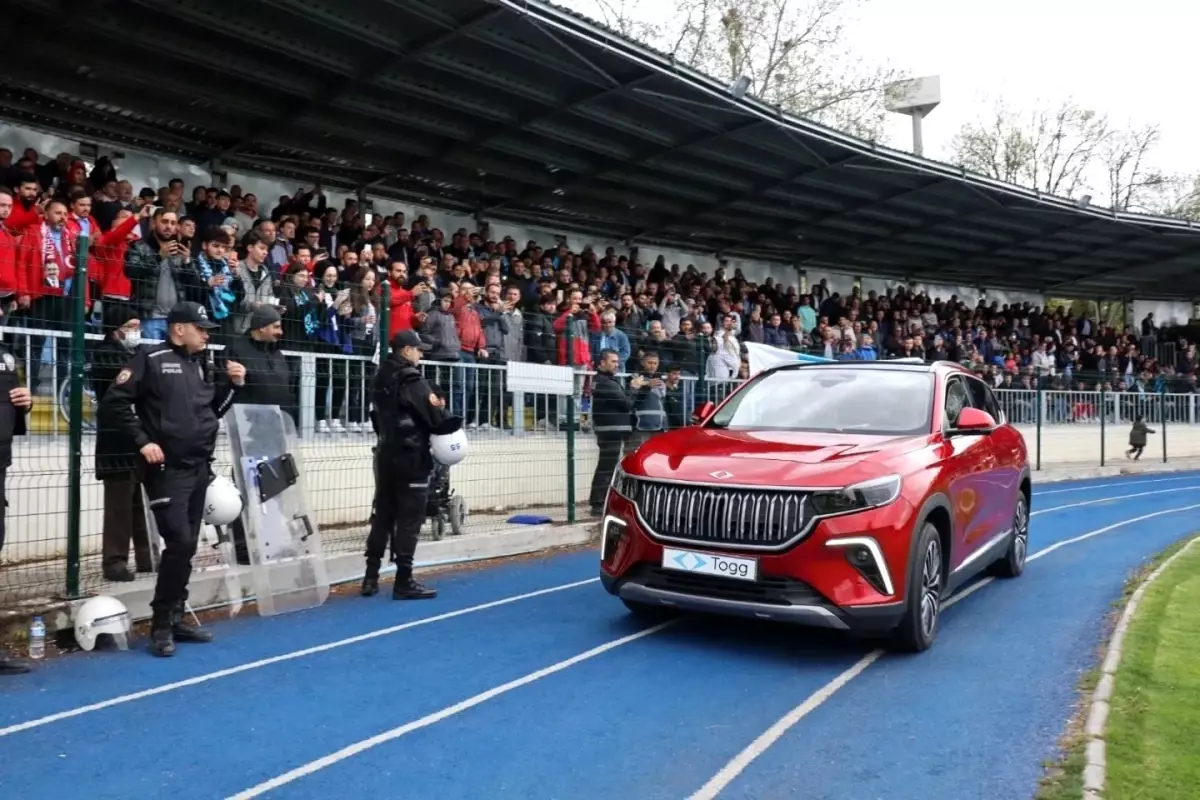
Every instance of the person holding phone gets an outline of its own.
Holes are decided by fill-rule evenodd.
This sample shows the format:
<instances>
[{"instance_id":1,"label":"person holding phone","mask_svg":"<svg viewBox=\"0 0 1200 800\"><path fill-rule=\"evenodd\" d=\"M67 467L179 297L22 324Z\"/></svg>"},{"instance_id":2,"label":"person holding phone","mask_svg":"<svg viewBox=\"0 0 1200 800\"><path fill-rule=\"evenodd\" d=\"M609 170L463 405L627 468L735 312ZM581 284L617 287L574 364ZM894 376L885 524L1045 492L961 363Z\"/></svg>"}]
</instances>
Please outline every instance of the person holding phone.
<instances>
[{"instance_id":1,"label":"person holding phone","mask_svg":"<svg viewBox=\"0 0 1200 800\"><path fill-rule=\"evenodd\" d=\"M334 264L328 264L321 272L314 293L320 324L315 333L318 353L316 368L316 406L317 432L322 433L340 433L346 430L342 417L342 408L347 394L347 360L336 356L343 356L352 354L351 327L349 317L353 314L348 302L350 290L339 281L340 271ZM331 395L331 404L326 405L327 395Z\"/></svg>"},{"instance_id":2,"label":"person holding phone","mask_svg":"<svg viewBox=\"0 0 1200 800\"><path fill-rule=\"evenodd\" d=\"M167 335L167 318L172 308L181 302L203 299L208 292L192 265L188 248L178 239L179 221L177 213L160 207L152 215L150 221L150 235L135 242L126 251L125 272L131 283L133 303L139 314L143 338L160 341L165 340Z\"/></svg>"}]
</instances>

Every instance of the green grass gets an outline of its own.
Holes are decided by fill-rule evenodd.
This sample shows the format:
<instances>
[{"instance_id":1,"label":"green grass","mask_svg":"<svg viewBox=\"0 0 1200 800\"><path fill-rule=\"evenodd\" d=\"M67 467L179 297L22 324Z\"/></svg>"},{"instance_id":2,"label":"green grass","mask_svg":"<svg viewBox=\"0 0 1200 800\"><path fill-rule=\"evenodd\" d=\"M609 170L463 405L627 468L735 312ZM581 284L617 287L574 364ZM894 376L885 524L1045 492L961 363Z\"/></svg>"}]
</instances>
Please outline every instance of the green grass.
<instances>
[{"instance_id":1,"label":"green grass","mask_svg":"<svg viewBox=\"0 0 1200 800\"><path fill-rule=\"evenodd\" d=\"M1093 693L1099 678L1098 664L1102 660L1108 645L1107 635L1104 644L1096 656L1097 667L1090 670L1081 678L1078 689L1079 697L1076 709L1059 743L1061 756L1058 760L1044 763L1045 770L1035 800L1080 800L1083 790L1083 773L1087 740L1083 730ZM1120 598L1114 602L1114 613L1106 624L1110 632L1130 597L1151 573L1186 544L1185 540L1167 548L1145 563L1126 581ZM1108 792L1107 800L1148 800L1160 797L1155 795L1121 794ZM1189 564L1200 558L1200 544L1192 552L1172 565L1171 573L1186 560ZM1127 636L1121 671L1124 676L1125 660L1130 658L1130 640L1131 632ZM1148 589L1135 616L1140 618L1147 610ZM1155 587L1161 588L1162 582L1171 580L1172 575L1164 573L1156 582ZM1116 724L1115 714L1110 714L1108 725L1110 732ZM1200 797L1200 790L1189 794L1163 797ZM1110 744L1108 758L1111 770L1113 755ZM1200 575L1200 569L1194 569L1194 574Z\"/></svg>"},{"instance_id":2,"label":"green grass","mask_svg":"<svg viewBox=\"0 0 1200 800\"><path fill-rule=\"evenodd\" d=\"M1107 733L1107 795L1108 800L1193 800L1200 796L1200 647L1200 544L1176 560L1144 594L1126 637L1122 661L1117 673Z\"/></svg>"}]
</instances>

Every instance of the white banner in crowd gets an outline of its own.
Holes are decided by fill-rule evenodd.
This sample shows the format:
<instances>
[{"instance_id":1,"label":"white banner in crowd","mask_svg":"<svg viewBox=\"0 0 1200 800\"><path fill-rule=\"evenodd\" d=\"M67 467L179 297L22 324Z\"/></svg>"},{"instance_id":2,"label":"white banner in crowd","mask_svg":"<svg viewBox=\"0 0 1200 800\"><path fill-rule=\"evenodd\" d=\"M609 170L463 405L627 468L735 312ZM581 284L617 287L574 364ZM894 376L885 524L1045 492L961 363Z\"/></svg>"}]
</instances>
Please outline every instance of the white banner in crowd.
<instances>
[{"instance_id":1,"label":"white banner in crowd","mask_svg":"<svg viewBox=\"0 0 1200 800\"><path fill-rule=\"evenodd\" d=\"M781 349L763 344L746 342L745 346L748 356L748 370L750 378L766 369L784 364L799 363L830 363L830 359Z\"/></svg>"}]
</instances>

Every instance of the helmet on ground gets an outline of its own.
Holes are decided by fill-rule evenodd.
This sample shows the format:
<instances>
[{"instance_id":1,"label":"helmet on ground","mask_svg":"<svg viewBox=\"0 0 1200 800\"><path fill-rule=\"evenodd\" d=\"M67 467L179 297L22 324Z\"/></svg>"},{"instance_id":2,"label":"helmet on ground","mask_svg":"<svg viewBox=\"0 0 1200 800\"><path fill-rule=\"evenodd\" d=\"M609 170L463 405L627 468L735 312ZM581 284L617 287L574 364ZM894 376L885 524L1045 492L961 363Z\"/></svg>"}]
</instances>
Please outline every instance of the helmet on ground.
<instances>
[{"instance_id":1,"label":"helmet on ground","mask_svg":"<svg viewBox=\"0 0 1200 800\"><path fill-rule=\"evenodd\" d=\"M467 456L469 449L462 418L457 416L451 416L442 421L431 433L430 440L432 457L439 463L445 466L452 466L459 463Z\"/></svg>"},{"instance_id":2,"label":"helmet on ground","mask_svg":"<svg viewBox=\"0 0 1200 800\"><path fill-rule=\"evenodd\" d=\"M109 596L94 596L79 606L74 615L74 634L77 642L84 651L92 651L96 646L99 636L105 635L111 636L118 650L128 650L128 635L131 629L131 619L126 607L119 599Z\"/></svg>"},{"instance_id":3,"label":"helmet on ground","mask_svg":"<svg viewBox=\"0 0 1200 800\"><path fill-rule=\"evenodd\" d=\"M207 489L204 510L204 521L208 524L218 526L228 525L240 516L243 508L243 498L237 488L231 480L224 476L216 476L209 484Z\"/></svg>"}]
</instances>

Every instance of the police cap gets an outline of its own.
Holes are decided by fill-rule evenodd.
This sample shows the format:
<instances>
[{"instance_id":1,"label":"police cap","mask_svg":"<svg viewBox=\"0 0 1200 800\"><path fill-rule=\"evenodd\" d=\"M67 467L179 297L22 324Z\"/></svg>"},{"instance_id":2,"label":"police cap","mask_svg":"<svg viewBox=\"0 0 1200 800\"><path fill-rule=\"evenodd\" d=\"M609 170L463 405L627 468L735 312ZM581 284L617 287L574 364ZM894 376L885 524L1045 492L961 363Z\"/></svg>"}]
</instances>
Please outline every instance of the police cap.
<instances>
[{"instance_id":1,"label":"police cap","mask_svg":"<svg viewBox=\"0 0 1200 800\"><path fill-rule=\"evenodd\" d=\"M168 327L175 324L193 324L200 328L209 330L221 327L209 318L207 311L202 305L192 302L180 302L171 309L167 318Z\"/></svg>"},{"instance_id":2,"label":"police cap","mask_svg":"<svg viewBox=\"0 0 1200 800\"><path fill-rule=\"evenodd\" d=\"M405 347L414 347L424 352L432 351L432 346L423 341L419 334L412 330L402 330L395 335L391 341L391 345L394 350L398 351Z\"/></svg>"}]
</instances>

